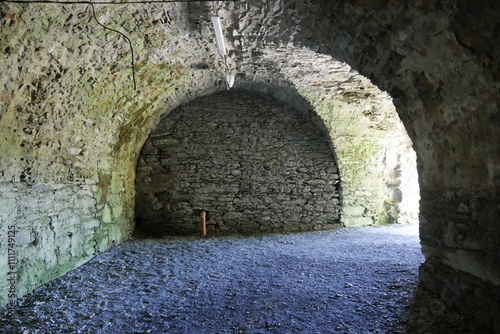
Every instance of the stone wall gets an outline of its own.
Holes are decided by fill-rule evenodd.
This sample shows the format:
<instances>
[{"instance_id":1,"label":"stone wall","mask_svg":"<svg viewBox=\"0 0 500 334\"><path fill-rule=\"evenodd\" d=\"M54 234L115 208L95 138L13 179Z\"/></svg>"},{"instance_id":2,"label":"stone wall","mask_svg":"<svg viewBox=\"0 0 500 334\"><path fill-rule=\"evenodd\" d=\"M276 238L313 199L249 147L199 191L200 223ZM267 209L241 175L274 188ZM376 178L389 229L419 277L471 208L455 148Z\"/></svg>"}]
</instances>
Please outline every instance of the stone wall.
<instances>
[{"instance_id":1,"label":"stone wall","mask_svg":"<svg viewBox=\"0 0 500 334\"><path fill-rule=\"evenodd\" d=\"M88 6L73 6L1 4L0 59L4 70L0 74L0 141L2 194L16 194L18 186L31 187L47 183L71 186L74 182L95 182L96 215L99 222L111 221L125 239L133 227L135 163L141 147L161 117L180 104L225 88L225 75L228 69L237 73L237 87L261 91L293 104L298 101L323 122L328 131L338 127L350 130L343 136L332 139L344 187L344 209L352 205L354 219L373 220L388 188L374 181L386 180L379 155L372 159L372 152L388 152L377 136L384 128L384 115L365 107L364 82L369 81L390 94L417 153L420 186L422 190L421 223L423 250L428 259L424 267L432 276L422 275L425 284L446 297L451 290L458 298L444 298L457 301L467 297L468 303L456 304L489 325L500 327L495 310L488 307L498 302L498 253L499 225L496 216L500 186L499 65L498 0L413 1L262 1L218 3L229 52L227 59L218 56L210 20L212 5L203 3L112 6L97 6L97 15L105 24L128 33L137 54L136 72L139 90L134 90L131 81L130 50L122 37L105 30L94 21ZM17 199L4 195L0 226L5 231L11 213L16 211ZM349 64L361 76L335 76L332 62ZM25 229L24 216L44 214L28 208L15 222ZM492 294L478 296L467 294L478 286ZM48 272L41 262L34 260L38 273ZM369 187L359 186L364 174L369 175ZM55 249L59 246L47 242L45 247ZM372 99L369 104L383 103L380 99ZM27 247L19 247L19 252L29 252ZM310 54L317 56L312 64Z\"/></svg>"},{"instance_id":2,"label":"stone wall","mask_svg":"<svg viewBox=\"0 0 500 334\"><path fill-rule=\"evenodd\" d=\"M422 242L423 251L427 259L420 269L420 275L422 280L430 290L440 295L445 302L456 305L483 323L500 330L500 319L491 316L500 314L500 268L499 264L500 254L500 198L490 198L487 193L479 193L474 196L462 195L458 192L425 191L422 195L421 205L429 209L422 217L420 232Z\"/></svg>"},{"instance_id":3,"label":"stone wall","mask_svg":"<svg viewBox=\"0 0 500 334\"><path fill-rule=\"evenodd\" d=\"M151 134L141 152L136 175L136 218L138 228L153 234L195 234L200 232L199 214L202 210L208 212L207 233L253 233L301 231L331 229L340 226L340 211L339 176L335 160L325 135L304 113L262 95L238 91L221 93L198 99L175 110L165 117Z\"/></svg>"},{"instance_id":4,"label":"stone wall","mask_svg":"<svg viewBox=\"0 0 500 334\"><path fill-rule=\"evenodd\" d=\"M89 6L26 5L0 4L1 31L0 42L2 49L0 56L4 71L0 72L0 157L0 231L5 232L12 226L17 230L16 241L10 248L7 237L0 239L0 306L7 302L11 285L7 273L9 248L16 252L15 272L12 287L17 298L82 263L91 256L129 238L134 228L134 184L136 159L149 131L159 119L166 106L173 108L183 100L219 89L222 85L213 87L213 70L195 70L162 60L157 54L150 54L150 62L136 62L135 68L139 90L134 90L130 77L118 75L124 71L130 75L130 50L119 35L103 29L94 21ZM178 27L167 24L162 12L147 17L159 29L147 36L150 44L145 45L141 39L134 39L136 50L152 49L157 40L166 41L163 37L180 38L181 21ZM116 17L118 26L134 22L135 27L141 26L123 6ZM106 24L114 24L107 18L102 19L102 8L96 7L97 15ZM185 48L188 57L203 58L196 51ZM168 42L170 52L176 52L178 42ZM188 81L195 80L200 86L184 84Z\"/></svg>"},{"instance_id":5,"label":"stone wall","mask_svg":"<svg viewBox=\"0 0 500 334\"><path fill-rule=\"evenodd\" d=\"M1 244L2 258L0 265L0 286L4 289L10 288L10 279L14 278L17 293L23 295L30 291L32 286L37 286L64 273L89 259L89 257L107 248L109 243L116 243L120 241L121 236L115 225L105 223L101 221L99 213L96 196L96 185L40 184L29 186L21 183L12 188L1 186L2 195L0 199L0 206L9 210L2 210L2 240ZM7 242L8 231L15 231L14 241ZM5 304L6 296L2 295L2 300ZM10 265L14 265L14 271Z\"/></svg>"},{"instance_id":6,"label":"stone wall","mask_svg":"<svg viewBox=\"0 0 500 334\"><path fill-rule=\"evenodd\" d=\"M500 35L498 31L499 2L490 0L472 1L467 0L398 2L394 1L333 2L317 0L319 10L330 15L320 15L316 10L284 5L282 8L296 27L308 27L303 34L292 34L290 43L318 49L346 62L392 96L398 112L413 142L418 161L419 182L422 196L420 211L421 241L426 258L421 277L424 284L467 313L474 316L483 323L500 331L497 308L499 292L498 254L499 224L497 217L500 183L500 140L499 111ZM326 32L323 24L325 20L333 23ZM308 12L300 18L299 13Z\"/></svg>"},{"instance_id":7,"label":"stone wall","mask_svg":"<svg viewBox=\"0 0 500 334\"><path fill-rule=\"evenodd\" d=\"M416 158L412 143L398 116L391 97L346 64L304 48L285 48L268 46L257 55L238 61L244 73L252 73L252 81L243 80L247 75L239 79L237 86L254 91L259 91L310 112L312 121L328 134L336 155L342 180L343 212L342 221L345 226L361 226L399 222L418 222L418 212L419 188L416 167ZM286 62L294 66L274 66ZM396 191L400 196L393 196Z\"/></svg>"},{"instance_id":8,"label":"stone wall","mask_svg":"<svg viewBox=\"0 0 500 334\"><path fill-rule=\"evenodd\" d=\"M101 22L128 35L134 48L137 89L133 87L129 47L123 37L99 26L87 5L0 4L2 54L0 58L5 70L0 73L0 155L0 176L2 199L6 205L0 209L0 230L6 230L13 222L23 236L32 217L40 217L41 225L49 211L28 207L20 211L18 201L31 197L31 189L72 189L67 198L54 197L54 208L64 208L67 202L74 203L73 216L83 224L93 225L98 220L99 226L82 229L86 253L72 255L61 238L52 239L52 230L43 227L35 231L32 238L45 241L36 245L42 254L67 250L58 260L57 269L49 269L43 260L26 256L24 265L40 279L32 280L25 269L18 278L16 295L20 296L90 256L92 243L99 245L94 251L100 251L129 237L134 228L134 185L137 157L150 132L164 115L183 103L214 92L225 90L225 75L228 68L237 74L236 87L268 94L309 113L315 124L329 134L343 175L344 223L348 225L371 224L378 220L380 204L385 202L387 188L383 179L384 170L385 134L393 129L397 118L389 97L347 65L317 51L290 40L301 36L312 43L316 43L305 29L302 33L289 33L299 28L301 15L279 2L274 5L256 2L240 8L229 2L220 11L228 43L229 57L223 58L217 54L211 22L212 6L208 4L159 4L116 6L96 6L96 14ZM86 198L88 188L92 192L94 208L83 209L72 198ZM16 249L20 255L31 254L30 245L20 241ZM304 11L305 18L317 21L313 13L323 13L322 9L309 3L314 11ZM6 302L7 288L4 280L2 284L1 303ZM5 250L6 244L0 240L0 249ZM268 33L271 26L277 40ZM331 23L322 21L326 28Z\"/></svg>"}]
</instances>

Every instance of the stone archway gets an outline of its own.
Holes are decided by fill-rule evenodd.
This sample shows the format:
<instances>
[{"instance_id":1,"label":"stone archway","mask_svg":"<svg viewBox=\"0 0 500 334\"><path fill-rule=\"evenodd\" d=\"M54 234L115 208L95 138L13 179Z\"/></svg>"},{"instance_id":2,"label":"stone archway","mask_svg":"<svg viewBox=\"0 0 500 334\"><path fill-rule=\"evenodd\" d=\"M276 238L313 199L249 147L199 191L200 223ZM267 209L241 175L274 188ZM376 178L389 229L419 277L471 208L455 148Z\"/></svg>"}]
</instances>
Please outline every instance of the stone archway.
<instances>
[{"instance_id":1,"label":"stone archway","mask_svg":"<svg viewBox=\"0 0 500 334\"><path fill-rule=\"evenodd\" d=\"M341 226L340 219L341 203L340 180L336 162L325 134L311 121L308 115L265 95L243 91L230 91L200 98L178 108L167 115L150 135L140 154L136 177L136 214L137 226L140 230L154 234L194 234L199 232L198 216L200 211L207 211L209 215L208 227L209 233L244 233L283 232L331 229Z\"/></svg>"},{"instance_id":2,"label":"stone archway","mask_svg":"<svg viewBox=\"0 0 500 334\"><path fill-rule=\"evenodd\" d=\"M301 47L317 55L327 55L347 63L391 95L418 154L422 203L421 238L426 261L421 276L426 285L469 312L473 310L484 323L499 328L498 320L500 272L498 265L499 240L498 207L500 171L498 97L499 93L498 6L496 1L418 1L410 3L393 1L314 1L257 1L241 6L239 2L226 2L220 12L228 41L228 64L218 57L209 18L211 7L202 5L179 7L169 4L99 7L97 15L113 26L122 28L130 34L140 58L136 68L140 91L134 91L130 82L129 49L127 45L94 22L87 7L2 3L1 11L4 72L0 76L2 88L0 115L2 166L0 176L2 196L2 229L12 220L23 234L19 245L19 296L126 238L133 226L134 166L140 147L162 113L191 98L223 87L226 65L238 70L238 80L259 84L273 81L270 87L289 84L305 97L308 92L301 84L315 69L304 65L290 77L302 55L296 51ZM281 48L298 58L274 57L266 66L260 61L267 50ZM52 199L60 209L53 213L37 198ZM314 97L309 100L316 109L324 101ZM3 285L0 302L5 304L7 292ZM327 91L331 82L317 82ZM54 223L60 223L59 234L54 234Z\"/></svg>"}]
</instances>

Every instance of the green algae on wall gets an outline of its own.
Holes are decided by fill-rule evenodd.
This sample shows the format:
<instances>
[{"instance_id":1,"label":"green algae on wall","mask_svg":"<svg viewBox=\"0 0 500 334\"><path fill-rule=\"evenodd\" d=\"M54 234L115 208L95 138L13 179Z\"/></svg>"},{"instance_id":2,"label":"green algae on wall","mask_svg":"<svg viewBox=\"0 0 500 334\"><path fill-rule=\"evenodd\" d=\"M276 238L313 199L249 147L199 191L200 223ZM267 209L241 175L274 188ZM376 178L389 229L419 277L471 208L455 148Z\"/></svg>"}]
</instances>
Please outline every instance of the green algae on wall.
<instances>
[{"instance_id":1,"label":"green algae on wall","mask_svg":"<svg viewBox=\"0 0 500 334\"><path fill-rule=\"evenodd\" d=\"M314 108L331 139L332 147L338 159L339 171L342 181L343 213L342 220L346 226L366 225L415 220L407 217L416 215L414 205L406 205L407 209L400 212L400 202L394 202L394 194L400 193L401 170L405 171L403 179L416 178L415 162L411 160L411 142L404 129L389 95L381 91L366 79L350 71L347 66L345 73L338 70L345 65L338 65L333 69L325 72L338 73L334 75L326 76L309 87L299 91ZM415 189L405 189L409 199L415 198L413 192L418 192L418 184ZM394 174L398 174L398 182L388 182L387 176ZM319 88L323 86L327 88L327 93ZM414 188L416 181L410 183ZM331 86L337 89L330 90Z\"/></svg>"},{"instance_id":2,"label":"green algae on wall","mask_svg":"<svg viewBox=\"0 0 500 334\"><path fill-rule=\"evenodd\" d=\"M343 212L342 220L346 226L372 224L378 221L378 209L383 200L381 196L383 185L379 180L382 173L381 164L385 150L382 140L388 132L374 129L363 114L364 108L352 102L353 96L344 94L337 99L333 98L321 100L313 94L301 92L310 100L312 105L316 105L316 112L324 123L331 139L334 151L338 159L339 171L342 180Z\"/></svg>"},{"instance_id":3,"label":"green algae on wall","mask_svg":"<svg viewBox=\"0 0 500 334\"><path fill-rule=\"evenodd\" d=\"M110 64L93 65L101 59L89 59L98 50L93 43L100 37L90 38L81 33L53 34L51 29L59 28L57 14L41 13L30 12L23 20L48 15L30 25L20 21L12 24L10 29L2 29L2 41L12 50L22 50L17 58L10 57L6 63L12 79L6 85L9 89L2 96L1 122L2 134L6 138L0 142L2 178L7 182L1 184L2 199L11 194L15 201L9 201L2 209L2 230L9 221L20 231L17 246L18 255L16 295L20 296L84 262L91 256L129 237L133 228L133 182L134 152L142 137L132 133L139 128L144 132L156 121L151 115L156 108L155 101L170 90L162 89L170 74L171 90L178 87L181 68L169 70L167 66L146 65L140 62L137 71L143 81L142 94L133 91L127 54L115 56ZM7 303L7 286L1 284L1 304ZM52 41L46 36L58 36L59 41ZM147 84L153 84L155 89L148 89ZM2 82L8 79L2 75ZM143 105L136 102L138 97Z\"/></svg>"},{"instance_id":4,"label":"green algae on wall","mask_svg":"<svg viewBox=\"0 0 500 334\"><path fill-rule=\"evenodd\" d=\"M19 245L23 258L21 283L23 293L58 275L57 267L65 270L88 256L104 250L128 237L134 228L134 181L137 156L149 132L159 121L160 117L180 104L205 94L224 89L225 66L222 58L217 56L212 27L204 7L196 8L197 24L187 35L183 26L187 16L179 15L178 20L169 20L168 10L174 10L178 6L168 4L152 5L109 6L96 8L98 18L105 24L126 33L130 38L135 51L137 90L133 89L130 47L123 37L99 26L92 18L90 7L74 5L68 6L42 5L36 6L2 4L2 8L10 7L14 13L2 17L1 44L9 46L1 56L7 71L0 74L0 83L7 88L0 98L4 103L1 107L0 127L7 140L1 144L0 152L8 155L1 163L7 162L1 190L2 195L12 193L16 200L3 210L13 210L20 229L25 232L27 242ZM352 155L363 161L370 153L363 143L346 143L346 149L342 150L341 139L336 140L342 156ZM41 193L55 204L38 204L22 209L15 205ZM349 167L346 173L346 181L353 183L363 172ZM251 72L242 71L237 83L245 80L260 83ZM345 105L356 100L355 94L347 93L339 100ZM61 228L62 234L54 235L55 223L68 224ZM357 122L353 119L348 130L354 134ZM311 101L319 103L323 92L314 95ZM256 63L252 60L237 65L253 67ZM273 59L272 66L280 70L279 62ZM47 212L49 206L63 212ZM20 180L19 175L31 175L29 179ZM330 136L336 139L336 129L332 129ZM251 50L252 40L243 47ZM284 67L292 63L284 57ZM347 199L355 197L346 190ZM63 203L72 203L70 211ZM245 39L252 36L240 31Z\"/></svg>"}]
</instances>

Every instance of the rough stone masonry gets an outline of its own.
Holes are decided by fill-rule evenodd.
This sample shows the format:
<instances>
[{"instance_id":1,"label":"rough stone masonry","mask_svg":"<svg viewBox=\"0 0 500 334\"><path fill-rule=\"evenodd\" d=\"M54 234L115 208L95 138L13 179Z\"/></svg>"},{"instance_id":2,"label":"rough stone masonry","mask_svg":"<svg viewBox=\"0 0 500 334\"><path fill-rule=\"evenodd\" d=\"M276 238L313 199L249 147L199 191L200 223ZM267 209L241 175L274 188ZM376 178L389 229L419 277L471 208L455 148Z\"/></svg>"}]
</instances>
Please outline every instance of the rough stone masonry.
<instances>
[{"instance_id":1,"label":"rough stone masonry","mask_svg":"<svg viewBox=\"0 0 500 334\"><path fill-rule=\"evenodd\" d=\"M199 214L202 210L208 212L208 233L251 233L319 230L340 227L340 182L336 162L326 136L304 113L264 95L246 92L225 92L198 99L175 110L165 117L151 134L141 152L136 175L136 218L138 228L153 234L192 234L200 232Z\"/></svg>"},{"instance_id":2,"label":"rough stone masonry","mask_svg":"<svg viewBox=\"0 0 500 334\"><path fill-rule=\"evenodd\" d=\"M224 90L226 70L236 73L236 88L266 93L316 115L319 123L323 123L334 146L343 189L344 224L368 224L387 213L378 209L399 199L397 175L400 169L387 170L385 163L394 125L381 106L393 103L411 140L417 155L420 193L420 235L426 260L420 276L426 286L491 327L500 328L500 223L500 119L499 2L495 0L397 1L254 0L218 3L229 57L219 57L210 20L214 8L209 3L96 6L96 15L103 23L128 34L136 51L138 90L132 89L129 47L122 37L97 25L88 5L0 4L0 88L0 229L5 233L10 224L16 225L18 265L17 288L18 297L81 263L94 254L128 238L134 229L135 169L140 150L162 116L199 97ZM8 302L7 257L0 257L0 305ZM0 240L0 254L7 254L6 240ZM386 90L385 98L371 88Z\"/></svg>"}]
</instances>

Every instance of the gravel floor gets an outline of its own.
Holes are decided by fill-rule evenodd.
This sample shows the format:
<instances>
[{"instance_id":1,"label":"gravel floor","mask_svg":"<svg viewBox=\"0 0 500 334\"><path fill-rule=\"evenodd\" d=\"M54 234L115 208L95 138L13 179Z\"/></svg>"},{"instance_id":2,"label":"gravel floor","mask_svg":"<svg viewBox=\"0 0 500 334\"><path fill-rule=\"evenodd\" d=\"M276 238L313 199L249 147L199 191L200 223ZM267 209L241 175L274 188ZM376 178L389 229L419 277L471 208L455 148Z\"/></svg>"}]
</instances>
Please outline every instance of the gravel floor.
<instances>
[{"instance_id":1,"label":"gravel floor","mask_svg":"<svg viewBox=\"0 0 500 334\"><path fill-rule=\"evenodd\" d=\"M16 316L7 318L7 309L0 309L0 333L187 333L435 333L486 333L476 328L459 314L448 309L436 298L418 287L417 270L422 260L416 226L393 226L389 227L345 229L332 231L281 235L210 237L172 237L161 239L133 239L94 258L86 264L36 290L31 294L20 300Z\"/></svg>"}]
</instances>

